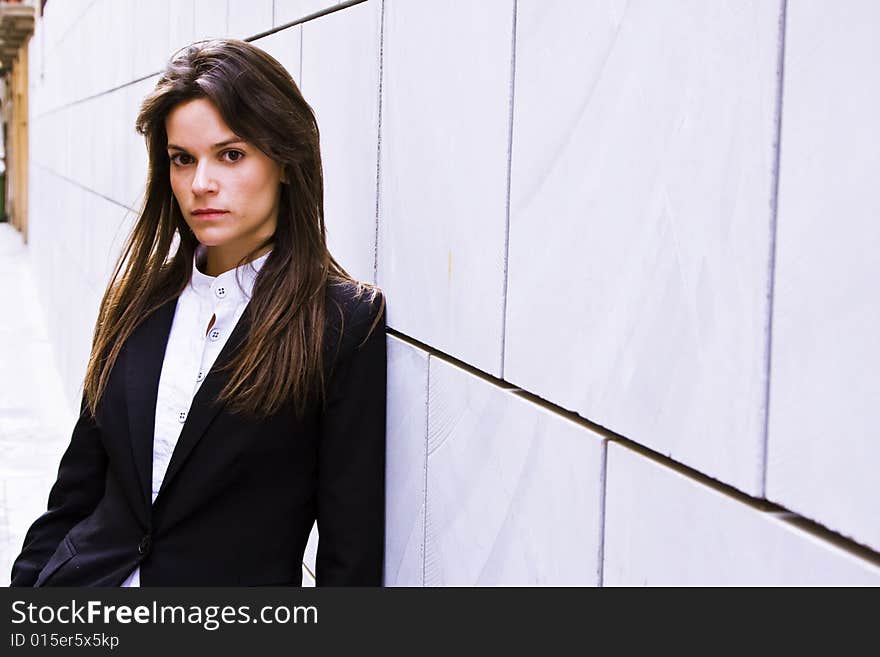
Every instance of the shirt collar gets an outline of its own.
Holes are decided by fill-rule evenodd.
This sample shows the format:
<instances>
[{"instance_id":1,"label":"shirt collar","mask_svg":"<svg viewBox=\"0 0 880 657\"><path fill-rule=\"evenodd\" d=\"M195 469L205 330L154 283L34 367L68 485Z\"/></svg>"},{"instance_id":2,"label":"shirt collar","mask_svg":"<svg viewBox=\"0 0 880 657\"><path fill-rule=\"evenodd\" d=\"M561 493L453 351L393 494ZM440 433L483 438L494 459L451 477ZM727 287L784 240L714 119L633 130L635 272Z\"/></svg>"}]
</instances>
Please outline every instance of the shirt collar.
<instances>
[{"instance_id":1,"label":"shirt collar","mask_svg":"<svg viewBox=\"0 0 880 657\"><path fill-rule=\"evenodd\" d=\"M212 302L224 299L231 299L249 301L251 297L254 284L258 273L270 254L271 250L258 258L235 269L224 272L215 277L204 274L199 268L200 264L204 266L208 249L200 242L195 251L193 258L192 276L190 284L194 291L201 297Z\"/></svg>"}]
</instances>

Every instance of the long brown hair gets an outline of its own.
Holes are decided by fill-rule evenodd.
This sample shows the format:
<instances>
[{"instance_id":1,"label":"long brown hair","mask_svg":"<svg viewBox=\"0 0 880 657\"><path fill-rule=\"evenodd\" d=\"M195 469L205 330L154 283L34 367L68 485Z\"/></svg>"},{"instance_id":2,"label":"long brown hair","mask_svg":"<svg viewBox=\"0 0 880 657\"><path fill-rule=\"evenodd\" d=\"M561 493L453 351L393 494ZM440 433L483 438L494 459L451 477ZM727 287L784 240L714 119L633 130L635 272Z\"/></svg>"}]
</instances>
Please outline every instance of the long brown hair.
<instances>
[{"instance_id":1,"label":"long brown hair","mask_svg":"<svg viewBox=\"0 0 880 657\"><path fill-rule=\"evenodd\" d=\"M334 260L327 248L323 208L323 181L318 128L314 113L283 66L266 52L242 40L213 39L196 42L174 53L152 92L142 101L135 129L145 137L149 164L144 200L137 220L118 259L101 304L83 388L85 403L93 416L121 348L143 319L167 302L181 294L190 280L197 241L183 218L170 184L165 117L178 104L202 97L212 101L233 133L254 145L279 164L284 172L276 233L239 262L244 265L271 242L272 250L257 275L247 312L260 320L252 323L246 342L224 369L233 373L218 398L230 402L229 410L264 417L277 411L291 398L300 418L314 403L325 398L324 361L324 335L328 285L350 285L356 295L381 302L371 333L384 309L384 298L376 287L356 281Z\"/></svg>"}]
</instances>

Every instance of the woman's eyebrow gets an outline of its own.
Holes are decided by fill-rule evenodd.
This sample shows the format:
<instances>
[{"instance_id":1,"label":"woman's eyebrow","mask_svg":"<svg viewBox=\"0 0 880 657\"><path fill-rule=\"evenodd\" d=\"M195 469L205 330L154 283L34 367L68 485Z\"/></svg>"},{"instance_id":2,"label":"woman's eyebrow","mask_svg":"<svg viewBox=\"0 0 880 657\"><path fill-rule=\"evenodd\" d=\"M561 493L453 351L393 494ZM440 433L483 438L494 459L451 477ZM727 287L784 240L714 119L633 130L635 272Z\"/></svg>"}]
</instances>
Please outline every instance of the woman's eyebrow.
<instances>
[{"instance_id":1,"label":"woman's eyebrow","mask_svg":"<svg viewBox=\"0 0 880 657\"><path fill-rule=\"evenodd\" d=\"M244 140L236 137L214 144L212 148L215 149L235 143L244 142ZM178 146L174 144L168 143L167 148L177 150L186 151L186 149L182 147Z\"/></svg>"}]
</instances>

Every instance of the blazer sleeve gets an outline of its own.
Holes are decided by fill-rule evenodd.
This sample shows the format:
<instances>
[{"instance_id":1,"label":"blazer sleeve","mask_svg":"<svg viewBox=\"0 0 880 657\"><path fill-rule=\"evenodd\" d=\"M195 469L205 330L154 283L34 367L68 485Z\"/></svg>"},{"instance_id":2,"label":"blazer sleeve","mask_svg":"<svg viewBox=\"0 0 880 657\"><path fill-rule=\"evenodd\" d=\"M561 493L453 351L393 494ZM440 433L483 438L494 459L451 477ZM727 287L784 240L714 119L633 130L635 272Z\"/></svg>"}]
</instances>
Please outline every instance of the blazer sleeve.
<instances>
[{"instance_id":1,"label":"blazer sleeve","mask_svg":"<svg viewBox=\"0 0 880 657\"><path fill-rule=\"evenodd\" d=\"M75 425L70 442L61 460L56 481L50 491L47 509L31 526L26 534L22 551L13 563L10 586L34 586L39 574L69 530L78 522L90 514L103 496L108 459L100 437L100 431L91 415L85 409L85 400L83 399L79 418Z\"/></svg>"},{"instance_id":2,"label":"blazer sleeve","mask_svg":"<svg viewBox=\"0 0 880 657\"><path fill-rule=\"evenodd\" d=\"M354 350L336 364L328 388L327 404L323 414L318 459L317 521L319 538L316 561L316 586L381 586L383 574L385 507L386 356L385 311L380 295L371 303L361 302L350 321L351 331L356 339ZM375 320L379 322L367 338L367 332Z\"/></svg>"}]
</instances>

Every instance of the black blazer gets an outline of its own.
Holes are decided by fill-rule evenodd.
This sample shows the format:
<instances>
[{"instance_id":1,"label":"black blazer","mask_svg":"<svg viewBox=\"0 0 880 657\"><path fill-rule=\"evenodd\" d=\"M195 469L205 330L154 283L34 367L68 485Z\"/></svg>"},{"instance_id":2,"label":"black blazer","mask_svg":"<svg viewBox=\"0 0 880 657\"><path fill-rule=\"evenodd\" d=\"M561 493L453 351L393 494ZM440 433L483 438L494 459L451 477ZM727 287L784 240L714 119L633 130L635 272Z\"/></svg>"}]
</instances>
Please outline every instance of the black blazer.
<instances>
[{"instance_id":1,"label":"black blazer","mask_svg":"<svg viewBox=\"0 0 880 657\"><path fill-rule=\"evenodd\" d=\"M177 301L173 299L145 319L123 346L93 420L82 409L49 496L48 510L31 525L12 570L11 586L118 586L138 564L142 586L210 585L301 585L302 555L314 520L318 522L319 540L316 565L316 585L381 585L384 541L384 506L386 379L385 312L370 337L364 341L381 305L354 299L350 285L328 287L325 371L328 377L326 413L317 410L297 422L291 404L260 423L226 411L222 405L212 404L226 380L212 368L195 396L155 503L151 504L152 451L157 390L164 354ZM217 368L241 346L251 324L248 305L217 359ZM332 297L342 304L344 322L340 322Z\"/></svg>"}]
</instances>

